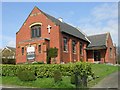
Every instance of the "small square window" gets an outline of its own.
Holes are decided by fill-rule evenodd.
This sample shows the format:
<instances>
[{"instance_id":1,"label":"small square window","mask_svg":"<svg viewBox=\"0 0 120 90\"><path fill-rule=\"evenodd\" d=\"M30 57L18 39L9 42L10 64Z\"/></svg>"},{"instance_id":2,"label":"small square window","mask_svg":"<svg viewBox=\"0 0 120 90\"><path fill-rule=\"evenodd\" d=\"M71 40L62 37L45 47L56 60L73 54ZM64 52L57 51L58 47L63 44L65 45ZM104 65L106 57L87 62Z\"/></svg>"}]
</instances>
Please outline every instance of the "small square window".
<instances>
[{"instance_id":1,"label":"small square window","mask_svg":"<svg viewBox=\"0 0 120 90\"><path fill-rule=\"evenodd\" d=\"M41 45L38 45L38 52L41 53Z\"/></svg>"},{"instance_id":2,"label":"small square window","mask_svg":"<svg viewBox=\"0 0 120 90\"><path fill-rule=\"evenodd\" d=\"M110 56L112 59L112 48L110 48Z\"/></svg>"},{"instance_id":3,"label":"small square window","mask_svg":"<svg viewBox=\"0 0 120 90\"><path fill-rule=\"evenodd\" d=\"M24 47L22 47L22 55L24 55Z\"/></svg>"}]
</instances>

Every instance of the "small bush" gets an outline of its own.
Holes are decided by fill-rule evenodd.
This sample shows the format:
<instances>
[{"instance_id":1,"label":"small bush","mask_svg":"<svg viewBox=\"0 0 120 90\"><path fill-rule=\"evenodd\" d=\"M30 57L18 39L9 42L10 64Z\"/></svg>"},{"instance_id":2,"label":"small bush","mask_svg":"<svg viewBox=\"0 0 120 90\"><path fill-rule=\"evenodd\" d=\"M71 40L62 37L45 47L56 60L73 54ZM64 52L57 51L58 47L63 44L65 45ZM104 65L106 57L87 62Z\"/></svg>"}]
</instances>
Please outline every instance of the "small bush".
<instances>
[{"instance_id":1,"label":"small bush","mask_svg":"<svg viewBox=\"0 0 120 90\"><path fill-rule=\"evenodd\" d=\"M71 84L75 84L75 74L72 74L71 77Z\"/></svg>"},{"instance_id":2,"label":"small bush","mask_svg":"<svg viewBox=\"0 0 120 90\"><path fill-rule=\"evenodd\" d=\"M81 57L80 61L83 62L83 59Z\"/></svg>"},{"instance_id":3,"label":"small bush","mask_svg":"<svg viewBox=\"0 0 120 90\"><path fill-rule=\"evenodd\" d=\"M57 57L58 53L58 49L55 47L56 48L52 48L48 49L48 57L53 58Z\"/></svg>"},{"instance_id":4,"label":"small bush","mask_svg":"<svg viewBox=\"0 0 120 90\"><path fill-rule=\"evenodd\" d=\"M53 48L49 48L47 51L47 63L50 64L51 62L51 58L54 58L55 61L56 56L57 58L58 53L58 49L55 47ZM54 60L53 62L54 64Z\"/></svg>"},{"instance_id":5,"label":"small bush","mask_svg":"<svg viewBox=\"0 0 120 90\"><path fill-rule=\"evenodd\" d=\"M26 70L22 71L24 70L19 70L18 73L18 75L17 75L20 80L23 81L32 81L36 80L35 73L34 72L29 70Z\"/></svg>"},{"instance_id":6,"label":"small bush","mask_svg":"<svg viewBox=\"0 0 120 90\"><path fill-rule=\"evenodd\" d=\"M58 82L60 82L62 79L62 75L60 71L61 70L55 70L54 73L54 79L55 83Z\"/></svg>"}]
</instances>

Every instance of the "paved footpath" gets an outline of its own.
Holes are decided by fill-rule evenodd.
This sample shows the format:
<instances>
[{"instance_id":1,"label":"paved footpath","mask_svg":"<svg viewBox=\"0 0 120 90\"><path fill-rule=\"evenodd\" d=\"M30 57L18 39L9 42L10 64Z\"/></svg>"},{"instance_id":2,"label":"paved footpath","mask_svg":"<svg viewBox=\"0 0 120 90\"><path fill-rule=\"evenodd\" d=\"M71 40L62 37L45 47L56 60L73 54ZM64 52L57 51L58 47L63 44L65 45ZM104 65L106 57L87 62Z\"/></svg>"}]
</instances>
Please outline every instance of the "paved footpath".
<instances>
[{"instance_id":1,"label":"paved footpath","mask_svg":"<svg viewBox=\"0 0 120 90\"><path fill-rule=\"evenodd\" d=\"M115 72L115 73L111 74L99 82L99 83L95 85L93 88L119 88L120 89L120 72L119 72L119 75L118 72ZM119 81L119 84L118 81ZM119 77L119 78L118 78ZM119 79L119 80L118 79ZM118 87L119 86L119 87Z\"/></svg>"}]
</instances>

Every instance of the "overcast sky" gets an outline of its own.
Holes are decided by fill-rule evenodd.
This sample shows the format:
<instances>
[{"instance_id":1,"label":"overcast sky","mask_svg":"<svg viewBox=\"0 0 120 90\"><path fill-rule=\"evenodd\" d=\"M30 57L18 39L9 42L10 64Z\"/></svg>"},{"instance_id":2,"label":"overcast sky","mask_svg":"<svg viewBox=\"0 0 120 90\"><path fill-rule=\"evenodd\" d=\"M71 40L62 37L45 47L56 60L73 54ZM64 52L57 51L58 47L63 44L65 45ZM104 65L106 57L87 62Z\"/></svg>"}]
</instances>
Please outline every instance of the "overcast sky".
<instances>
[{"instance_id":1,"label":"overcast sky","mask_svg":"<svg viewBox=\"0 0 120 90\"><path fill-rule=\"evenodd\" d=\"M99 34L103 33L110 32L114 43L118 44L118 3L112 2L94 2L88 3L88 2L66 3L65 2L63 3L57 2L59 3L53 3L51 2L47 3L35 2L37 3L31 2L24 2L20 3L16 2L17 3L9 2L3 2L2 5L2 37L0 34L0 39L2 38L2 47L9 46L15 47L16 41L15 43L16 37L16 33L20 28L28 16L32 9L36 6L43 11L57 18L62 17L64 22L68 23L76 27L79 27L85 34L89 36L90 35Z\"/></svg>"}]
</instances>

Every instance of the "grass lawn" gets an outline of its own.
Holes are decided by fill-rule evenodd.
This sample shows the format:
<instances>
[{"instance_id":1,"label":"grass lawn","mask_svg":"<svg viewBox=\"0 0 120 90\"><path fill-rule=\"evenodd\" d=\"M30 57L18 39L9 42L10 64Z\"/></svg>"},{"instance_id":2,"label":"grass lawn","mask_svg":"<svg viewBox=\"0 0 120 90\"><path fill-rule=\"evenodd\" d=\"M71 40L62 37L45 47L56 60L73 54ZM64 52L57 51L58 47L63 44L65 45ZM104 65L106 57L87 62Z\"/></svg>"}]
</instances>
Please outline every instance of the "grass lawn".
<instances>
[{"instance_id":1,"label":"grass lawn","mask_svg":"<svg viewBox=\"0 0 120 90\"><path fill-rule=\"evenodd\" d=\"M0 81L2 78L2 84L5 85L24 86L30 87L45 88L75 88L75 85L72 85L70 82L70 77L65 77L61 78L64 79L59 83L54 83L54 79L52 78L39 78L35 81L24 82L19 80L17 77L3 77L1 78L0 76ZM88 83L88 87L91 87L107 76L112 73L117 71L118 70L118 66L114 66L102 64L92 64L92 69L96 76L98 76L100 77L96 79L91 81Z\"/></svg>"},{"instance_id":2,"label":"grass lawn","mask_svg":"<svg viewBox=\"0 0 120 90\"><path fill-rule=\"evenodd\" d=\"M16 86L14 85L19 86L31 87L34 88L34 87L41 88L75 88L75 85L72 85L70 82L70 77L65 77L61 78L64 79L59 83L54 83L54 79L52 78L38 78L38 79L34 81L24 82L20 80L16 77L2 77L2 84L5 85L9 85Z\"/></svg>"}]
</instances>

